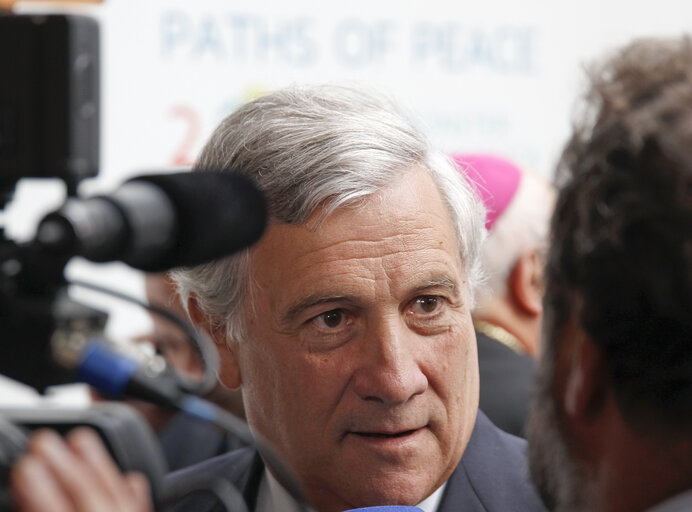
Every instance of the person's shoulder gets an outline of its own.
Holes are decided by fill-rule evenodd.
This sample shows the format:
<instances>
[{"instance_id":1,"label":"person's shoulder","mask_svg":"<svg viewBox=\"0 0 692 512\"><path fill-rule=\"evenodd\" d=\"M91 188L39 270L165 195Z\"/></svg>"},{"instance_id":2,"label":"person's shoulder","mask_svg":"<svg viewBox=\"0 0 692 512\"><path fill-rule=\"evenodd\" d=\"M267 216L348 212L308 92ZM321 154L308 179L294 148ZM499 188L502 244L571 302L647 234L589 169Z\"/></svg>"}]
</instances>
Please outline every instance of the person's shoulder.
<instances>
[{"instance_id":1,"label":"person's shoulder","mask_svg":"<svg viewBox=\"0 0 692 512\"><path fill-rule=\"evenodd\" d=\"M545 508L531 481L528 466L525 440L504 432L494 426L480 410L475 427L466 449L457 469L449 481L445 496L450 505L466 505L469 510L483 510L491 512L509 511L544 512ZM441 508L439 512L444 512L445 508Z\"/></svg>"},{"instance_id":2,"label":"person's shoulder","mask_svg":"<svg viewBox=\"0 0 692 512\"><path fill-rule=\"evenodd\" d=\"M213 457L201 462L181 469L173 472L167 475L166 479L172 481L188 478L198 475L222 475L227 479L232 481L235 480L234 476L240 476L251 467L253 462L257 456L257 452L252 448L247 447L239 449Z\"/></svg>"},{"instance_id":3,"label":"person's shoulder","mask_svg":"<svg viewBox=\"0 0 692 512\"><path fill-rule=\"evenodd\" d=\"M159 434L159 440L164 451L171 472L197 464L211 458L242 446L237 438L231 434L218 430L214 425L183 413L178 413L166 424Z\"/></svg>"},{"instance_id":4,"label":"person's shoulder","mask_svg":"<svg viewBox=\"0 0 692 512\"><path fill-rule=\"evenodd\" d=\"M224 480L236 488L246 500L253 499L254 488L261 475L263 467L261 460L256 450L252 448L242 448L237 450L211 458L202 462L171 473L166 476L164 483L167 496L174 505L171 510L178 511L196 510L194 511L213 510L219 504L212 494L208 492L194 492L195 490L204 491L216 486L217 481ZM182 497L189 494L186 498Z\"/></svg>"},{"instance_id":5,"label":"person's shoulder","mask_svg":"<svg viewBox=\"0 0 692 512\"><path fill-rule=\"evenodd\" d=\"M480 409L472 437L473 443L469 443L472 448L471 454L482 456L488 465L497 463L505 467L512 468L512 472L507 470L506 475L511 478L519 475L523 476L523 472L514 471L514 469L524 469L528 472L527 444L526 440L504 431L496 426Z\"/></svg>"},{"instance_id":6,"label":"person's shoulder","mask_svg":"<svg viewBox=\"0 0 692 512\"><path fill-rule=\"evenodd\" d=\"M520 436L524 435L524 427L528 414L534 374L534 362L532 358L524 354L519 354L502 343L481 333L477 333L480 385L479 406L495 425L507 432Z\"/></svg>"},{"instance_id":7,"label":"person's shoulder","mask_svg":"<svg viewBox=\"0 0 692 512\"><path fill-rule=\"evenodd\" d=\"M496 339L477 331L476 334L480 362L482 357L489 358L493 361L506 361L514 365L518 365L523 370L528 369L533 370L535 363L534 359L527 354L519 353L504 344Z\"/></svg>"}]
</instances>

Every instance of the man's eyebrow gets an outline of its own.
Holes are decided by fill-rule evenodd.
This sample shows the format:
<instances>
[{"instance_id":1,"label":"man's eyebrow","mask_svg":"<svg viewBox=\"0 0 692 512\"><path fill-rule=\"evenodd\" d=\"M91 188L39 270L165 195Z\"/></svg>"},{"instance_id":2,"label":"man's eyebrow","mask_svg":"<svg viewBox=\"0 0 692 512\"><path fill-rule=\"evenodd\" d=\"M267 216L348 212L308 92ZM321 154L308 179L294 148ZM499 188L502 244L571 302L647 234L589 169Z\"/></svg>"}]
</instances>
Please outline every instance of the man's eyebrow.
<instances>
[{"instance_id":1,"label":"man's eyebrow","mask_svg":"<svg viewBox=\"0 0 692 512\"><path fill-rule=\"evenodd\" d=\"M459 288L458 283L447 275L437 275L432 277L414 288L412 293L420 293L433 288L445 288L455 295Z\"/></svg>"},{"instance_id":2,"label":"man's eyebrow","mask_svg":"<svg viewBox=\"0 0 692 512\"><path fill-rule=\"evenodd\" d=\"M288 309L280 318L281 323L285 324L289 324L295 321L298 316L307 309L327 303L340 302L356 302L354 298L350 296L338 295L312 294L302 298Z\"/></svg>"},{"instance_id":3,"label":"man's eyebrow","mask_svg":"<svg viewBox=\"0 0 692 512\"><path fill-rule=\"evenodd\" d=\"M280 316L279 321L285 325L290 325L307 309L324 304L338 302L355 304L359 302L356 297L348 295L333 295L321 293L315 293L302 298L294 304L284 313ZM412 293L414 294L423 293L435 288L443 288L456 295L459 289L458 283L447 275L435 275L424 281L413 288Z\"/></svg>"}]
</instances>

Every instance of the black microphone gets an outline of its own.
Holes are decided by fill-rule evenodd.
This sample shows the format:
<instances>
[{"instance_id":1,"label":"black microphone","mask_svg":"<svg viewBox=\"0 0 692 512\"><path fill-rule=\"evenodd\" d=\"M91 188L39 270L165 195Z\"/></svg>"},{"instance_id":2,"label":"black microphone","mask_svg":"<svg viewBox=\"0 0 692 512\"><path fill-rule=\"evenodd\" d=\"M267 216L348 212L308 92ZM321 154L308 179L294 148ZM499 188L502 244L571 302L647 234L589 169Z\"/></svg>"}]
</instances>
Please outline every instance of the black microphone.
<instances>
[{"instance_id":1,"label":"black microphone","mask_svg":"<svg viewBox=\"0 0 692 512\"><path fill-rule=\"evenodd\" d=\"M69 198L59 210L45 216L38 227L35 241L41 248L62 256L78 255L95 262L102 262L118 260L143 271L158 272L181 266L194 266L232 253L247 247L259 239L267 223L267 207L264 197L251 180L243 175L226 171L201 170L203 171L145 175L129 179L112 194L86 198Z\"/></svg>"}]
</instances>

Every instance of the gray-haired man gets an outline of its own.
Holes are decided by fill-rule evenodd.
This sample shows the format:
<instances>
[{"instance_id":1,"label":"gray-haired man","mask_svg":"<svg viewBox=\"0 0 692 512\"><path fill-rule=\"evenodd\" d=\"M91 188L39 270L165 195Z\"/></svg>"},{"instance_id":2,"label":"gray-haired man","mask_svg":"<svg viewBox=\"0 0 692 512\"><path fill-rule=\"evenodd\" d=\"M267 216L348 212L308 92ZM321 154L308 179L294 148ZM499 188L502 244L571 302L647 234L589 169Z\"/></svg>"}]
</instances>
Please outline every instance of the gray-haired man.
<instances>
[{"instance_id":1,"label":"gray-haired man","mask_svg":"<svg viewBox=\"0 0 692 512\"><path fill-rule=\"evenodd\" d=\"M225 384L242 389L249 425L272 442L281 458L299 475L315 508L326 511L381 504L421 504L428 510L481 506L489 510L532 510L541 507L525 479L521 443L496 431L484 418L477 418L478 370L475 336L470 314L478 271L478 254L484 234L484 212L450 161L434 149L392 104L377 96L348 88L320 87L279 91L243 106L223 122L202 152L198 167L232 168L254 177L268 198L272 222L262 240L244 255L176 274L197 326L214 326L211 333L221 347ZM283 509L283 495L270 470L244 489L259 510ZM238 467L239 454L191 472L215 469L220 474Z\"/></svg>"},{"instance_id":2,"label":"gray-haired man","mask_svg":"<svg viewBox=\"0 0 692 512\"><path fill-rule=\"evenodd\" d=\"M475 337L470 315L474 287L479 278L478 256L484 233L484 212L469 187L454 168L387 99L351 88L327 86L281 90L247 104L229 116L211 137L198 162L198 168L232 169L254 177L269 200L271 224L257 246L230 258L175 274L193 322L217 341L222 361L221 379L228 387L241 389L250 427L269 441L283 461L297 474L314 508L324 512L384 504L418 505L426 511L477 510L543 510L529 482L522 441L498 431L478 410L478 367ZM240 450L172 476L171 484L206 474L224 477L240 487L252 511L288 511L295 506L276 474L251 450ZM195 496L180 504L180 510L209 510L217 506L211 498Z\"/></svg>"}]
</instances>

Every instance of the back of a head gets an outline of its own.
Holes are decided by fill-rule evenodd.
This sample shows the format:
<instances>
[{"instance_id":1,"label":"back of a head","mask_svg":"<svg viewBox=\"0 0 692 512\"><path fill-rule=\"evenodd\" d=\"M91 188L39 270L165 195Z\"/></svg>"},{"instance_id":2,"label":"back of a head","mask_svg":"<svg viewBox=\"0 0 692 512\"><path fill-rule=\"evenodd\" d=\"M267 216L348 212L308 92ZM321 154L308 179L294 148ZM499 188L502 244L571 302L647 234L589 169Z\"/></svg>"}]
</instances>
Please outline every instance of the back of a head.
<instances>
[{"instance_id":1,"label":"back of a head","mask_svg":"<svg viewBox=\"0 0 692 512\"><path fill-rule=\"evenodd\" d=\"M512 268L522 253L534 250L542 254L547 250L549 224L555 201L555 192L547 179L532 170L521 167L509 159L495 155L483 154L455 154L454 158L483 199L488 212L486 219L487 238L483 246L481 259L487 282L487 290L479 295L478 305L482 306L485 298L492 296L503 295L506 291L506 281Z\"/></svg>"},{"instance_id":2,"label":"back of a head","mask_svg":"<svg viewBox=\"0 0 692 512\"><path fill-rule=\"evenodd\" d=\"M245 104L223 121L204 148L197 163L196 168L231 169L254 178L267 199L271 222L303 225L319 209L322 219L337 208L356 206L369 196L405 177L406 172L415 167L425 169L439 188L457 228L460 250L472 289L477 277L479 247L483 238L483 209L474 199L471 189L458 176L451 161L440 152L432 148L428 140L390 99L377 93L356 88L332 85L284 88ZM183 297L193 292L200 300L200 305L212 317L226 324L232 338L243 339L242 313L236 307L244 293L248 251L223 260L176 273Z\"/></svg>"},{"instance_id":3,"label":"back of a head","mask_svg":"<svg viewBox=\"0 0 692 512\"><path fill-rule=\"evenodd\" d=\"M592 71L592 84L583 121L565 150L558 177L562 183L552 227L552 242L547 271L546 322L547 344L553 349L571 314L606 356L617 403L627 421L644 429L652 424L686 428L692 426L692 235L692 45L687 38L672 40L642 40L631 44Z\"/></svg>"}]
</instances>

